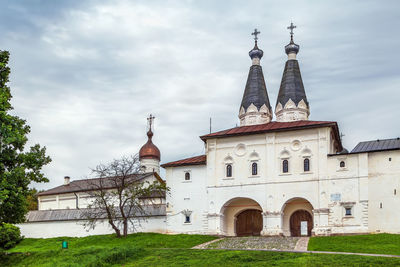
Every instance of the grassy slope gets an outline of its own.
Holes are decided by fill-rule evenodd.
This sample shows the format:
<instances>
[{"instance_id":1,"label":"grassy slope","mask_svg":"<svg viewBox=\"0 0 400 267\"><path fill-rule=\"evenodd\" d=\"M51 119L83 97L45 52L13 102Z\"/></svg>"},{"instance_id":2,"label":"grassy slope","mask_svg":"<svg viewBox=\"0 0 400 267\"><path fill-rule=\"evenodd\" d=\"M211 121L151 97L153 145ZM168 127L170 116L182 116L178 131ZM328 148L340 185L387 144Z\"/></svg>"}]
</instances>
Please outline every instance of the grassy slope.
<instances>
[{"instance_id":1,"label":"grassy slope","mask_svg":"<svg viewBox=\"0 0 400 267\"><path fill-rule=\"evenodd\" d=\"M213 239L216 237L197 235L168 235L139 233L131 235L126 239L118 239L112 236L96 236L80 238L26 239L10 252L16 253L0 257L0 266L7 266L136 266L214 266L218 265L247 266L258 266L262 265L279 266L377 266L400 266L400 258L369 257L341 255L325 255L255 251L200 250L193 250L188 248ZM69 249L65 250L61 249L61 243L64 239L69 241Z\"/></svg>"},{"instance_id":2,"label":"grassy slope","mask_svg":"<svg viewBox=\"0 0 400 267\"><path fill-rule=\"evenodd\" d=\"M22 241L18 246L8 252L15 254L4 256L0 256L0 263L9 266L107 266L111 264L124 263L128 258L131 260L142 257L148 254L145 248L190 248L196 245L215 239L217 237L201 235L166 235L151 233L140 233L130 235L124 239L119 239L111 235L103 235L78 238L65 237L44 239L34 239L28 238ZM68 241L69 248L66 250L61 249L61 241Z\"/></svg>"},{"instance_id":3,"label":"grassy slope","mask_svg":"<svg viewBox=\"0 0 400 267\"><path fill-rule=\"evenodd\" d=\"M396 258L368 257L344 255L309 254L295 253L268 252L264 251L244 251L210 250L198 250L181 249L177 250L154 250L140 258L132 260L128 259L124 266L400 266L400 259Z\"/></svg>"},{"instance_id":4,"label":"grassy slope","mask_svg":"<svg viewBox=\"0 0 400 267\"><path fill-rule=\"evenodd\" d=\"M166 235L154 233L138 233L129 235L127 238L117 238L113 235L100 235L77 238L73 237L63 237L42 239L28 238L24 239L18 246L8 251L9 252L23 252L58 251L60 250L62 241L68 241L69 250L79 250L89 248L97 248L99 249L104 248L121 247L125 246L127 247L150 248L190 248L194 246L218 238L213 236L199 235Z\"/></svg>"},{"instance_id":5,"label":"grassy slope","mask_svg":"<svg viewBox=\"0 0 400 267\"><path fill-rule=\"evenodd\" d=\"M377 234L373 235L365 235L343 236L316 237L312 237L309 242L308 250L327 251L352 252L368 253L383 254L400 255L400 235L390 234Z\"/></svg>"}]
</instances>

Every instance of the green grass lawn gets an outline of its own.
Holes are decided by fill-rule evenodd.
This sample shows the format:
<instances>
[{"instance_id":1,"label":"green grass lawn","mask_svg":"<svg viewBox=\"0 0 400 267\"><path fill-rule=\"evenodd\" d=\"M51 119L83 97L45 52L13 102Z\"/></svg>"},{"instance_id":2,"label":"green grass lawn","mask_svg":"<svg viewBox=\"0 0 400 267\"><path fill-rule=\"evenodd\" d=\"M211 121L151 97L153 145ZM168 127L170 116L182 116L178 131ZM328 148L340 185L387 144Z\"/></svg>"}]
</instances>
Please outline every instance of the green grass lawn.
<instances>
[{"instance_id":1,"label":"green grass lawn","mask_svg":"<svg viewBox=\"0 0 400 267\"><path fill-rule=\"evenodd\" d=\"M32 252L60 250L62 241L68 241L69 250L79 250L88 248L97 249L119 247L155 248L190 248L196 245L216 239L218 237L203 235L186 235L182 234L176 235L168 235L153 233L138 233L129 235L125 238L116 238L115 235L102 235L83 237L79 238L75 237L63 237L42 239L30 238L25 239L14 248L7 252Z\"/></svg>"},{"instance_id":2,"label":"green grass lawn","mask_svg":"<svg viewBox=\"0 0 400 267\"><path fill-rule=\"evenodd\" d=\"M308 246L308 250L323 251L353 252L366 253L383 254L400 255L400 235L392 234L372 234L368 235L339 236L315 237L311 237Z\"/></svg>"},{"instance_id":3,"label":"green grass lawn","mask_svg":"<svg viewBox=\"0 0 400 267\"><path fill-rule=\"evenodd\" d=\"M400 266L400 258L369 257L346 255L329 255L301 253L288 253L257 251L207 250L194 250L190 248L198 244L212 240L217 237L200 235L166 235L147 233L130 234L126 239L118 239L110 235L96 236L77 238L24 239L16 248L8 251L8 255L0 254L0 266L134 266L224 266L228 265L235 266L356 266ZM65 240L69 242L69 249L62 249L60 243Z\"/></svg>"}]
</instances>

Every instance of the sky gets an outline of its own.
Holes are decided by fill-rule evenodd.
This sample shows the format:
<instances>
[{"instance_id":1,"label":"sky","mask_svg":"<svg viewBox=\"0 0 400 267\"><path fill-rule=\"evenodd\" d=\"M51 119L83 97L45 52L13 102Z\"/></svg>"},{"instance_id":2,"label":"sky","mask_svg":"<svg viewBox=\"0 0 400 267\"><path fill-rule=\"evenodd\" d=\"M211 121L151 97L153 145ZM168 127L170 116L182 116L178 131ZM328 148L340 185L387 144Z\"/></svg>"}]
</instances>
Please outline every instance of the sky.
<instances>
[{"instance_id":1,"label":"sky","mask_svg":"<svg viewBox=\"0 0 400 267\"><path fill-rule=\"evenodd\" d=\"M247 52L255 45L251 33L256 27L260 32L258 45L265 52L261 62L271 105L274 109L286 58L283 47L291 40L287 27L292 20L296 26L294 40L301 47L297 57L311 111L310 120L337 121L343 135L343 145L350 150L360 141L399 137L400 61L400 34L399 1L171 1L73 1L31 0L12 1L0 0L0 50L10 51L12 105L14 114L26 119L31 128L28 145L39 143L46 148L52 162L43 169L50 183L31 185L42 190L63 184L63 176L70 176L72 180L88 177L95 166L128 155L135 154L146 141L146 119L150 113L156 117L153 141L160 149L162 163L197 155L204 154L204 145L198 136L209 133L209 121L211 116L213 132L234 127L239 123L237 116L251 62Z\"/></svg>"}]
</instances>

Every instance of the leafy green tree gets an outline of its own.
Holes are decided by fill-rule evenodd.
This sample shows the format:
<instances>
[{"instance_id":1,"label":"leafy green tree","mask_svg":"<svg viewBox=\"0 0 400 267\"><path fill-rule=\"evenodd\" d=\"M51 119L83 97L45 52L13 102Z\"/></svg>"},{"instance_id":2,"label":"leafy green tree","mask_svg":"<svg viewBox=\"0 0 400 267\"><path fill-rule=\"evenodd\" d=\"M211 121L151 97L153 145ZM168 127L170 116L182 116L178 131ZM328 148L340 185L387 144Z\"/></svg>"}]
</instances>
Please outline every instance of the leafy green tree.
<instances>
[{"instance_id":1,"label":"leafy green tree","mask_svg":"<svg viewBox=\"0 0 400 267\"><path fill-rule=\"evenodd\" d=\"M9 78L10 69L8 66L9 52L0 50L0 223L18 223L24 221L24 217L27 211L27 197L29 190L29 184L32 182L48 182L48 180L41 171L42 167L52 161L50 157L46 156L46 149L38 144L31 147L29 151L24 150L26 144L28 140L27 136L30 132L30 128L26 123L26 121L16 116L9 114L12 109L10 101L12 97L10 89L7 85Z\"/></svg>"},{"instance_id":2,"label":"leafy green tree","mask_svg":"<svg viewBox=\"0 0 400 267\"><path fill-rule=\"evenodd\" d=\"M39 192L36 188L32 188L28 190L27 201L28 209L29 211L34 210L38 210L38 198L37 194L44 191L45 190L39 190Z\"/></svg>"}]
</instances>

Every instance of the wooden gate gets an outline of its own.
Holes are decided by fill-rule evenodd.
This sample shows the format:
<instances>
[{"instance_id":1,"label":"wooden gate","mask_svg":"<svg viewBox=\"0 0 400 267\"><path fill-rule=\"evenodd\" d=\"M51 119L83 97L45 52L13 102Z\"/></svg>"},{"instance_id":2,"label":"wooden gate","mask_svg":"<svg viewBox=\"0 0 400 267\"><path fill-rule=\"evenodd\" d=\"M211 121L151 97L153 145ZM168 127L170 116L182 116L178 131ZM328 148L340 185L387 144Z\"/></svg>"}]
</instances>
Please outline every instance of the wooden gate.
<instances>
[{"instance_id":1,"label":"wooden gate","mask_svg":"<svg viewBox=\"0 0 400 267\"><path fill-rule=\"evenodd\" d=\"M304 210L298 210L292 214L290 218L290 226L291 236L301 236L301 222L306 220L307 224L307 236L311 236L311 231L313 227L313 219L311 215L308 211Z\"/></svg>"},{"instance_id":2,"label":"wooden gate","mask_svg":"<svg viewBox=\"0 0 400 267\"><path fill-rule=\"evenodd\" d=\"M262 215L260 210L250 209L251 210L246 210L237 215L236 220L236 235L239 236L260 236L260 233L262 229L263 223Z\"/></svg>"}]
</instances>

